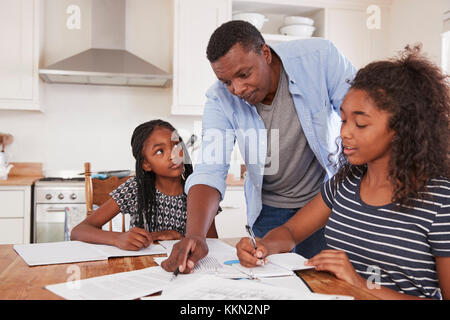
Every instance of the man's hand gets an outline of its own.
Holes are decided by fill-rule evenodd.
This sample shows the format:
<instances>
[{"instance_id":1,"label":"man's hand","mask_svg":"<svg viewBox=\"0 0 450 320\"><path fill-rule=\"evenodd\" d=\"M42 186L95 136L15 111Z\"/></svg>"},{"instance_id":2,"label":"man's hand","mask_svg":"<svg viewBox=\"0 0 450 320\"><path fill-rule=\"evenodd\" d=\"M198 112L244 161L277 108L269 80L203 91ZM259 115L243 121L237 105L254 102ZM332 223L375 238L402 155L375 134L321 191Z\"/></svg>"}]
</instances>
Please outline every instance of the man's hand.
<instances>
[{"instance_id":1,"label":"man's hand","mask_svg":"<svg viewBox=\"0 0 450 320\"><path fill-rule=\"evenodd\" d=\"M115 246L121 249L126 250L138 251L142 248L148 247L153 241L152 237L150 233L144 229L135 227L126 232L120 233L115 242Z\"/></svg>"},{"instance_id":2,"label":"man's hand","mask_svg":"<svg viewBox=\"0 0 450 320\"><path fill-rule=\"evenodd\" d=\"M174 245L171 254L168 259L162 262L161 266L165 270L171 272L175 271L179 266L179 271L182 273L191 273L196 263L203 258L208 254L208 249L205 237L190 237L188 238L184 238Z\"/></svg>"}]
</instances>

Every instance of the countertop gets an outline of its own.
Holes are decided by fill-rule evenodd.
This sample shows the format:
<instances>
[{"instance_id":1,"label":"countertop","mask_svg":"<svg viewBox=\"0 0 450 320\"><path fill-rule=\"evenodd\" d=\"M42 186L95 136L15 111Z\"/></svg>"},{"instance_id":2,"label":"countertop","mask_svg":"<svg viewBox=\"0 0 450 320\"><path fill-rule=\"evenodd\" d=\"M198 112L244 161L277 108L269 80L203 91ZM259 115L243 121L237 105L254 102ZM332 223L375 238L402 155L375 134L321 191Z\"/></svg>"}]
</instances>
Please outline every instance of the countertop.
<instances>
[{"instance_id":1,"label":"countertop","mask_svg":"<svg viewBox=\"0 0 450 320\"><path fill-rule=\"evenodd\" d=\"M36 181L43 178L42 163L23 162L23 163L15 162L17 163L11 162L14 166L11 170L8 176L8 180L0 180L0 186L30 186ZM244 186L244 179L243 177L237 180L236 180L232 174L228 174L226 180L226 186Z\"/></svg>"},{"instance_id":2,"label":"countertop","mask_svg":"<svg viewBox=\"0 0 450 320\"><path fill-rule=\"evenodd\" d=\"M244 178L241 178L237 180L233 177L235 176L231 174L228 174L226 178L226 185L229 186L244 186Z\"/></svg>"},{"instance_id":3,"label":"countertop","mask_svg":"<svg viewBox=\"0 0 450 320\"><path fill-rule=\"evenodd\" d=\"M36 181L43 177L42 167L42 163L26 162L11 162L14 166L10 171L9 175L7 180L0 180L0 186L30 186Z\"/></svg>"}]
</instances>

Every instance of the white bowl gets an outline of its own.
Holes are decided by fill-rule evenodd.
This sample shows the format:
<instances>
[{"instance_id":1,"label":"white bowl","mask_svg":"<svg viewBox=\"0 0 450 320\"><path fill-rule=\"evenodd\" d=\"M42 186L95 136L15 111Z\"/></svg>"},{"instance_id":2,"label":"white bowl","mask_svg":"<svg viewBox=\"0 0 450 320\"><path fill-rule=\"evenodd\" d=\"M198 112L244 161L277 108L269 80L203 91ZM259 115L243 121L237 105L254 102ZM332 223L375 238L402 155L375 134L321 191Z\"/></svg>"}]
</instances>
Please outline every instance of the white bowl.
<instances>
[{"instance_id":1,"label":"white bowl","mask_svg":"<svg viewBox=\"0 0 450 320\"><path fill-rule=\"evenodd\" d=\"M310 18L301 16L287 16L285 17L284 18L284 25L292 25L296 24L311 25L311 27L314 23L314 20Z\"/></svg>"},{"instance_id":2,"label":"white bowl","mask_svg":"<svg viewBox=\"0 0 450 320\"><path fill-rule=\"evenodd\" d=\"M269 20L262 14L258 13L237 13L232 16L232 20L241 20L246 21L250 23L255 26L258 30L261 30L264 23Z\"/></svg>"},{"instance_id":3,"label":"white bowl","mask_svg":"<svg viewBox=\"0 0 450 320\"><path fill-rule=\"evenodd\" d=\"M308 25L295 24L293 25L288 25L282 26L279 30L280 34L292 36L303 37L307 38L311 37L316 27Z\"/></svg>"}]
</instances>

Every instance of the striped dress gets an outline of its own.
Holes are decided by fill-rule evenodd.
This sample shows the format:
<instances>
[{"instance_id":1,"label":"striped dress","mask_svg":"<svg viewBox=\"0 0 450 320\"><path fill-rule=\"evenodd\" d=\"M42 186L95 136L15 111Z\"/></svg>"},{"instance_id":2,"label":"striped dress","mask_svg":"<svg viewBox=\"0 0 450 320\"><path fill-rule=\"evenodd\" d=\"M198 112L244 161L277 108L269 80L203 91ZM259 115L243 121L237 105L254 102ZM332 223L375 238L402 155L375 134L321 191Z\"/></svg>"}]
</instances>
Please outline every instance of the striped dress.
<instances>
[{"instance_id":1,"label":"striped dress","mask_svg":"<svg viewBox=\"0 0 450 320\"><path fill-rule=\"evenodd\" d=\"M360 184L363 173L359 172L349 176L334 188L333 178L327 181L321 188L322 198L332 211L325 229L325 235L328 248L345 251L355 269L360 275L368 280L367 284L371 288L381 285L405 294L436 299L441 299L435 261L435 256L450 257L450 180L446 178L431 179L427 186L427 192L433 198L425 200L414 199L409 207L390 204L382 206L372 206L363 202L360 197Z\"/></svg>"}]
</instances>

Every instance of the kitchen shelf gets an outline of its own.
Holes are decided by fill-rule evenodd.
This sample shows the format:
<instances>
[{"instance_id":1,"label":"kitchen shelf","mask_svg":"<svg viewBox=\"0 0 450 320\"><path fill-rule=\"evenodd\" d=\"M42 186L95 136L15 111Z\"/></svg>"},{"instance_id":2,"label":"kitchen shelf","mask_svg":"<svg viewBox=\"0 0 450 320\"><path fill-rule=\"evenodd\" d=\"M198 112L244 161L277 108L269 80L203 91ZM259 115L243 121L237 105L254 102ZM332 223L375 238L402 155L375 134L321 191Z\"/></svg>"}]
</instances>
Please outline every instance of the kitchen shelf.
<instances>
[{"instance_id":1,"label":"kitchen shelf","mask_svg":"<svg viewBox=\"0 0 450 320\"><path fill-rule=\"evenodd\" d=\"M278 34L273 34L263 33L262 35L267 43L272 44L274 44L289 41L294 40L305 39L312 38L310 37L303 37L293 36ZM319 38L317 37L311 37L314 38Z\"/></svg>"},{"instance_id":2,"label":"kitchen shelf","mask_svg":"<svg viewBox=\"0 0 450 320\"><path fill-rule=\"evenodd\" d=\"M325 29L325 8L321 6L308 5L296 3L291 1L275 2L277 1L248 1L232 0L232 14L247 12L261 13L268 19L260 30L267 42L271 44L292 40L301 39L302 37L287 36L279 34L279 30L284 24L284 18L287 16L304 16L314 20L314 27L316 28L313 34L313 37L317 37L326 38Z\"/></svg>"}]
</instances>

